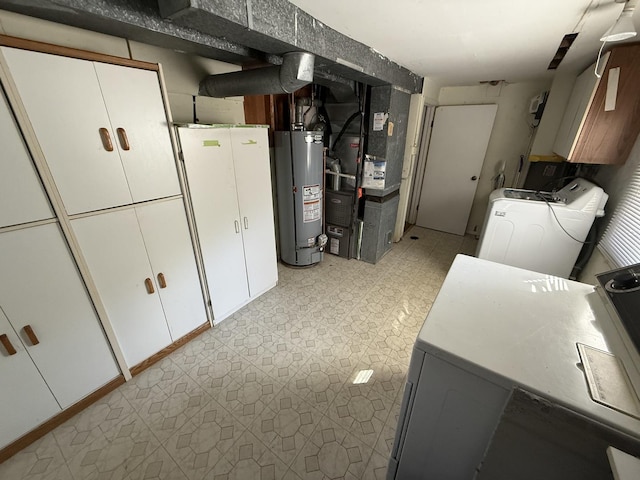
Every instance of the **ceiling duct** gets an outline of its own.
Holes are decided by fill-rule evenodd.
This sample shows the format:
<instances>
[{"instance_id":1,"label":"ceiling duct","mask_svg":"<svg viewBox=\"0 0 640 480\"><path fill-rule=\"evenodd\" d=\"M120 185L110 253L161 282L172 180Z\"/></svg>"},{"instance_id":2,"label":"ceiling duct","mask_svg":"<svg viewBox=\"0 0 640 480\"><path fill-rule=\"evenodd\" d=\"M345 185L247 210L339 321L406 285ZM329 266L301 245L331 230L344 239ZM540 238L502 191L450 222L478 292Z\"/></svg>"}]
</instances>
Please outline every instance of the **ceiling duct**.
<instances>
[{"instance_id":1,"label":"ceiling duct","mask_svg":"<svg viewBox=\"0 0 640 480\"><path fill-rule=\"evenodd\" d=\"M207 76L200 82L199 95L218 97L291 93L299 89L313 81L315 55L305 52L292 52L283 54L283 61L282 65Z\"/></svg>"}]
</instances>

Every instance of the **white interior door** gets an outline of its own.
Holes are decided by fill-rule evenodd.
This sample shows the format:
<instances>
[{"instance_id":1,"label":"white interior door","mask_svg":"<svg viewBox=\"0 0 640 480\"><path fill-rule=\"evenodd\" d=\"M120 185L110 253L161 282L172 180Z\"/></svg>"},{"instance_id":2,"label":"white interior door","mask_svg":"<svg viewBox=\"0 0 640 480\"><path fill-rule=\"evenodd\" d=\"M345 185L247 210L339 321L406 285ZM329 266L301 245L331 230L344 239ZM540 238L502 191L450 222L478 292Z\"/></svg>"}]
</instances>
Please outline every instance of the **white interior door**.
<instances>
[{"instance_id":1,"label":"white interior door","mask_svg":"<svg viewBox=\"0 0 640 480\"><path fill-rule=\"evenodd\" d=\"M62 407L66 408L116 377L119 372L102 329L57 225L49 224L0 234L0 302L5 313L20 336L29 354ZM31 327L39 342L33 345L23 329L26 325Z\"/></svg>"},{"instance_id":2,"label":"white interior door","mask_svg":"<svg viewBox=\"0 0 640 480\"><path fill-rule=\"evenodd\" d=\"M197 230L214 314L216 321L222 320L238 307L250 299L245 265L243 244L230 136L228 129L212 128L179 128L180 143L182 148Z\"/></svg>"},{"instance_id":3,"label":"white interior door","mask_svg":"<svg viewBox=\"0 0 640 480\"><path fill-rule=\"evenodd\" d=\"M158 287L151 269L137 218L134 209L129 209L75 219L71 223L92 276L103 302L128 366L133 367L171 343L171 338L160 299L157 291ZM151 294L145 284L146 279L150 279L154 286Z\"/></svg>"},{"instance_id":4,"label":"white interior door","mask_svg":"<svg viewBox=\"0 0 640 480\"><path fill-rule=\"evenodd\" d=\"M17 353L10 355L4 347L0 345L0 378L3 384L0 390L0 404L2 408L0 412L0 448L5 446L59 412L60 408L50 391L3 312L0 307L0 335L5 335Z\"/></svg>"},{"instance_id":5,"label":"white interior door","mask_svg":"<svg viewBox=\"0 0 640 480\"><path fill-rule=\"evenodd\" d=\"M464 235L477 186L497 110L497 104L489 105L466 105L437 107L436 109L420 199L416 223L419 226L460 235Z\"/></svg>"},{"instance_id":6,"label":"white interior door","mask_svg":"<svg viewBox=\"0 0 640 480\"><path fill-rule=\"evenodd\" d=\"M135 209L143 235L146 248L157 283L160 296L172 339L175 341L203 324L207 321L201 289L182 199L178 198L167 201L140 206Z\"/></svg>"},{"instance_id":7,"label":"white interior door","mask_svg":"<svg viewBox=\"0 0 640 480\"><path fill-rule=\"evenodd\" d=\"M21 135L3 93L0 88L0 161L0 227L45 219L53 216L47 199Z\"/></svg>"},{"instance_id":8,"label":"white interior door","mask_svg":"<svg viewBox=\"0 0 640 480\"><path fill-rule=\"evenodd\" d=\"M93 64L87 61L53 55L2 47L2 51L6 59L17 88L66 209L69 214L96 210L131 203L131 196L120 157L116 145L115 131L112 131ZM107 129L113 148L112 152L106 149L100 134L100 128ZM47 72L44 80L42 72Z\"/></svg>"},{"instance_id":9,"label":"white interior door","mask_svg":"<svg viewBox=\"0 0 640 480\"><path fill-rule=\"evenodd\" d=\"M115 136L114 142L117 146L125 170L133 201L137 202L179 194L180 190L166 115L156 72L102 63L94 63L104 100Z\"/></svg>"},{"instance_id":10,"label":"white interior door","mask_svg":"<svg viewBox=\"0 0 640 480\"><path fill-rule=\"evenodd\" d=\"M274 286L277 281L277 263L270 162L268 146L268 129L257 127L255 128L235 128L230 130L232 144L239 205L242 219L242 231L249 289L252 297Z\"/></svg>"}]
</instances>

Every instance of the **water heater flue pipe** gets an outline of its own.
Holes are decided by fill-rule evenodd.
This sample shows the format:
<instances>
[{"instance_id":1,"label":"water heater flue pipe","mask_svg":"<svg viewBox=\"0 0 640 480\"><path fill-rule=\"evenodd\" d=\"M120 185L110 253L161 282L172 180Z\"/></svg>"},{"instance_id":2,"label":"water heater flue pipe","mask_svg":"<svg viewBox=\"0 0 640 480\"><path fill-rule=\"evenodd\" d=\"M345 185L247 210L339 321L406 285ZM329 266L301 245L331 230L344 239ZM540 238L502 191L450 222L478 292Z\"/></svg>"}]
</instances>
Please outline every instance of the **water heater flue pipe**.
<instances>
[{"instance_id":1,"label":"water heater flue pipe","mask_svg":"<svg viewBox=\"0 0 640 480\"><path fill-rule=\"evenodd\" d=\"M282 65L207 76L201 81L199 87L199 95L221 98L232 96L259 95L286 93L292 93L313 81L315 55L305 52L291 52L283 55L283 61Z\"/></svg>"}]
</instances>

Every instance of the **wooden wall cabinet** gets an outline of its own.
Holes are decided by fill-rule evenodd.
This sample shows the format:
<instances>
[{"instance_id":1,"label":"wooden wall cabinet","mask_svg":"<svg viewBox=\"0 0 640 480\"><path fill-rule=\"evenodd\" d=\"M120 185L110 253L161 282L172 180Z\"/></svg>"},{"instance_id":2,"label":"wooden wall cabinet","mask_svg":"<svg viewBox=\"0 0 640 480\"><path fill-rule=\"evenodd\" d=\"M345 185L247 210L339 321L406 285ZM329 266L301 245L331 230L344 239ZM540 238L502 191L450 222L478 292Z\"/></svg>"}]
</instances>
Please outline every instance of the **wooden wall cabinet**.
<instances>
[{"instance_id":1,"label":"wooden wall cabinet","mask_svg":"<svg viewBox=\"0 0 640 480\"><path fill-rule=\"evenodd\" d=\"M277 264L267 128L262 126L250 127L207 126L197 125L178 127L178 132L195 219L215 320L220 321L254 298L277 284Z\"/></svg>"},{"instance_id":2,"label":"wooden wall cabinet","mask_svg":"<svg viewBox=\"0 0 640 480\"><path fill-rule=\"evenodd\" d=\"M566 158L569 162L597 164L623 164L627 159L640 132L640 59L640 44L625 44L612 48L607 59L603 57L604 67L601 80L597 81L592 66L578 77L554 144L554 152Z\"/></svg>"}]
</instances>

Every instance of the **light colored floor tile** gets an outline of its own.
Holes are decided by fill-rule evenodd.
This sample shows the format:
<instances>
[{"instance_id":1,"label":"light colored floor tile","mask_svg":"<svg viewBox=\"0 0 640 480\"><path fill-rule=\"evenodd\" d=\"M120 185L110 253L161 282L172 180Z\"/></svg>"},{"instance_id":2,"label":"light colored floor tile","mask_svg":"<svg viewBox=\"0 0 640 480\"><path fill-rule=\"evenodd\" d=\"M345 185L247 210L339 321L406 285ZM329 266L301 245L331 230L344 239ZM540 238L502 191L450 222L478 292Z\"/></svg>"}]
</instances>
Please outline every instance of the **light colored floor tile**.
<instances>
[{"instance_id":1,"label":"light colored floor tile","mask_svg":"<svg viewBox=\"0 0 640 480\"><path fill-rule=\"evenodd\" d=\"M251 365L242 372L242 377L225 388L215 399L239 421L247 428L259 416L266 406L284 386L255 366Z\"/></svg>"},{"instance_id":2,"label":"light colored floor tile","mask_svg":"<svg viewBox=\"0 0 640 480\"><path fill-rule=\"evenodd\" d=\"M151 396L137 412L161 443L165 441L186 423L212 399L204 389L184 373L181 377L177 378L170 388Z\"/></svg>"},{"instance_id":3,"label":"light colored floor tile","mask_svg":"<svg viewBox=\"0 0 640 480\"><path fill-rule=\"evenodd\" d=\"M374 447L382 431L393 405L393 399L381 393L371 385L367 383L355 383L364 380L370 371L361 370L354 373L343 387L334 401L330 406L328 412L329 417L372 448Z\"/></svg>"},{"instance_id":4,"label":"light colored floor tile","mask_svg":"<svg viewBox=\"0 0 640 480\"><path fill-rule=\"evenodd\" d=\"M296 395L285 388L279 392L250 427L251 432L259 439L286 464L290 464L313 432L323 416L320 412Z\"/></svg>"},{"instance_id":5,"label":"light colored floor tile","mask_svg":"<svg viewBox=\"0 0 640 480\"><path fill-rule=\"evenodd\" d=\"M113 438L102 437L83 447L67 462L73 476L77 480L89 480L107 478L124 478L143 462L145 458L161 445L144 423L141 418L134 414L115 428L115 434Z\"/></svg>"},{"instance_id":6,"label":"light colored floor tile","mask_svg":"<svg viewBox=\"0 0 640 480\"><path fill-rule=\"evenodd\" d=\"M368 461L371 455L372 449L345 429L325 416L295 459L291 468L302 478L312 480L330 478L359 479L363 474Z\"/></svg>"},{"instance_id":7,"label":"light colored floor tile","mask_svg":"<svg viewBox=\"0 0 640 480\"><path fill-rule=\"evenodd\" d=\"M461 237L415 227L375 265L325 254L325 260L312 268L297 269L279 265L278 285L45 436L0 465L0 479L77 480L95 479L230 480L260 479L309 480L331 478L376 480L385 478L388 460L393 444L413 343L457 252L474 252L477 241L471 237ZM372 375L363 386L352 383L360 373L361 377L370 369Z\"/></svg>"},{"instance_id":8,"label":"light colored floor tile","mask_svg":"<svg viewBox=\"0 0 640 480\"><path fill-rule=\"evenodd\" d=\"M70 419L52 432L64 456L68 460L80 449L97 439L107 435L114 436L117 431L115 427L134 413L134 409L125 398L122 393L122 389L118 389L99 400L90 407Z\"/></svg>"},{"instance_id":9,"label":"light colored floor tile","mask_svg":"<svg viewBox=\"0 0 640 480\"><path fill-rule=\"evenodd\" d=\"M338 369L326 363L314 356L309 359L287 384L287 388L297 395L301 397L315 408L322 412L326 412L330 404L334 401L337 394L348 377L348 373L343 370Z\"/></svg>"},{"instance_id":10,"label":"light colored floor tile","mask_svg":"<svg viewBox=\"0 0 640 480\"><path fill-rule=\"evenodd\" d=\"M5 479L53 480L69 478L72 478L68 469L61 451L57 444L53 434L49 433L42 438L18 453L0 465L0 478Z\"/></svg>"},{"instance_id":11,"label":"light colored floor tile","mask_svg":"<svg viewBox=\"0 0 640 480\"><path fill-rule=\"evenodd\" d=\"M167 451L180 467L190 480L198 480L204 478L208 471L221 461L223 456L240 437L246 428L216 401L212 400L207 404L192 419L173 435L164 445Z\"/></svg>"},{"instance_id":12,"label":"light colored floor tile","mask_svg":"<svg viewBox=\"0 0 640 480\"><path fill-rule=\"evenodd\" d=\"M249 479L274 480L283 478L288 469L284 463L256 437L249 431L245 431L223 458L207 475L207 479L218 480L244 480Z\"/></svg>"},{"instance_id":13,"label":"light colored floor tile","mask_svg":"<svg viewBox=\"0 0 640 480\"><path fill-rule=\"evenodd\" d=\"M150 455L145 458L143 462L130 473L125 480L188 480L188 478L182 471L178 465L171 457L163 447L159 447Z\"/></svg>"}]
</instances>

